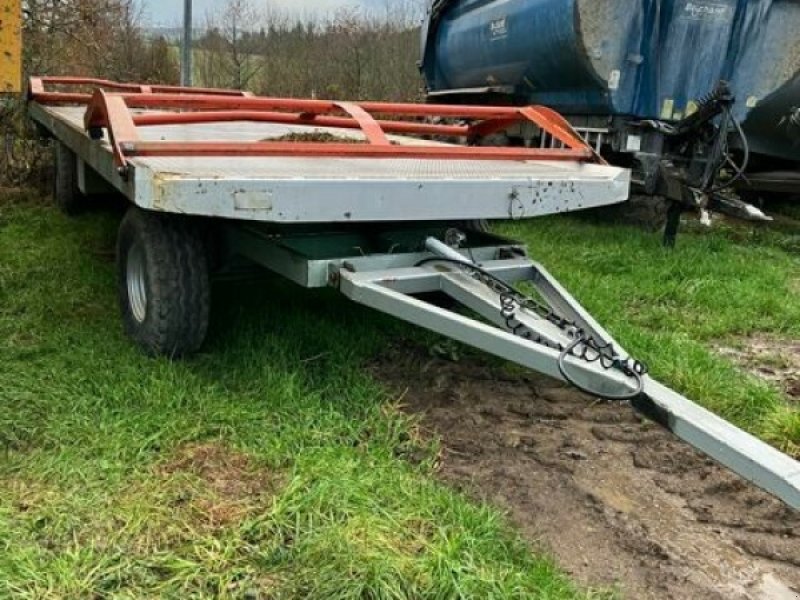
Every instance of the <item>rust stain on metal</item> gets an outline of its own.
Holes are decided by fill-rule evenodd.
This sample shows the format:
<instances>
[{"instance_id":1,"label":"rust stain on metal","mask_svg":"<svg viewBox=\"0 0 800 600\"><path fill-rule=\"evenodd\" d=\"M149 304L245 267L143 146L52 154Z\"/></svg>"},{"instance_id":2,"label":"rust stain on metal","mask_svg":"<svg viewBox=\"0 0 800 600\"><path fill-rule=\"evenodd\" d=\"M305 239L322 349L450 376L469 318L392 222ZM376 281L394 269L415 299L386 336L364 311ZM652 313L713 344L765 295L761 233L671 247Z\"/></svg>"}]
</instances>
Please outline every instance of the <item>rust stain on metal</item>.
<instances>
[{"instance_id":1,"label":"rust stain on metal","mask_svg":"<svg viewBox=\"0 0 800 600\"><path fill-rule=\"evenodd\" d=\"M168 203L165 197L166 193L164 184L181 178L182 174L176 172L162 171L155 171L153 177L153 196L152 194L154 208L165 208Z\"/></svg>"}]
</instances>

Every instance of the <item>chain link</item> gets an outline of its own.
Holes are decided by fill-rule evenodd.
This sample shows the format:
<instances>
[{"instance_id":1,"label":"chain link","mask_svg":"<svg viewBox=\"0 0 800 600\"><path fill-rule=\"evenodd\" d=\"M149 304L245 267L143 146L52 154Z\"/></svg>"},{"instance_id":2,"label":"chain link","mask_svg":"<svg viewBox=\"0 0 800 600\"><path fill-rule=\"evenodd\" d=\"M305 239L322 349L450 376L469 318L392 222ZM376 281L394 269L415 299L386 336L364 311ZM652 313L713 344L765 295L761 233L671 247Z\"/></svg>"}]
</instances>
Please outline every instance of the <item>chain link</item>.
<instances>
[{"instance_id":1,"label":"chain link","mask_svg":"<svg viewBox=\"0 0 800 600\"><path fill-rule=\"evenodd\" d=\"M563 371L563 357L571 356L587 363L599 363L604 370L617 370L627 376L636 379L641 389L641 379L649 370L645 363L631 358L623 358L617 353L613 344L600 342L588 334L575 322L560 316L544 303L525 295L493 275L476 266L464 262L463 267L470 276L488 287L500 297L500 313L505 321L506 327L512 334L563 353L559 363L563 374L575 387L580 387ZM524 309L547 321L566 333L572 340L568 346L553 342L535 333L518 319L518 311Z\"/></svg>"}]
</instances>

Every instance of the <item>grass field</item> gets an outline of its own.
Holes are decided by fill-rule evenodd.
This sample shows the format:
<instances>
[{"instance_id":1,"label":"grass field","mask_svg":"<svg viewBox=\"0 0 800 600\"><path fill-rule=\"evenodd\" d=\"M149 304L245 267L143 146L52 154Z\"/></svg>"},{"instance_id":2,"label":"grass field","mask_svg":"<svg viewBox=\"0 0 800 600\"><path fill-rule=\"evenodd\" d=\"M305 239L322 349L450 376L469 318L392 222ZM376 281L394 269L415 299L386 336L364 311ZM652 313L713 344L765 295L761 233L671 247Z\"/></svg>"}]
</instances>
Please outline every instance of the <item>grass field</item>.
<instances>
[{"instance_id":1,"label":"grass field","mask_svg":"<svg viewBox=\"0 0 800 600\"><path fill-rule=\"evenodd\" d=\"M655 377L722 416L800 459L800 405L790 402L777 388L748 375L713 350L725 344L736 344L756 333L794 340L800 338L800 233L791 234L721 227L698 234L683 233L674 252L662 247L660 237L634 228L574 217L544 219L522 224L508 224L499 228L501 232L527 242L531 255L544 264L635 357L646 362Z\"/></svg>"},{"instance_id":2,"label":"grass field","mask_svg":"<svg viewBox=\"0 0 800 600\"><path fill-rule=\"evenodd\" d=\"M96 213L71 222L38 199L15 196L0 200L0 555L0 598L531 598L554 599L605 596L576 589L548 560L531 554L494 510L474 504L434 482L437 444L424 440L393 397L362 368L391 338L405 334L405 327L346 302L331 291L307 292L278 282L225 284L216 290L212 333L204 354L182 364L144 358L123 338L115 304L113 252L117 215ZM528 241L534 257L546 264L631 351L650 363L656 376L791 453L800 449L800 412L773 389L745 375L708 350L715 342L756 331L797 338L800 327L800 260L770 235L733 240L731 232L683 236L675 253L661 249L657 235L568 217L501 226L500 230Z\"/></svg>"},{"instance_id":3,"label":"grass field","mask_svg":"<svg viewBox=\"0 0 800 600\"><path fill-rule=\"evenodd\" d=\"M536 598L586 598L547 559L534 557L492 510L471 503L432 480L437 446L419 439L413 423L399 411L396 401L361 368L401 327L346 302L331 291L312 293L277 283L227 285L217 292L213 331L205 354L178 364L144 358L123 338L115 304L113 246L118 216L96 213L71 222L40 201L0 199L0 580L0 598Z\"/></svg>"}]
</instances>

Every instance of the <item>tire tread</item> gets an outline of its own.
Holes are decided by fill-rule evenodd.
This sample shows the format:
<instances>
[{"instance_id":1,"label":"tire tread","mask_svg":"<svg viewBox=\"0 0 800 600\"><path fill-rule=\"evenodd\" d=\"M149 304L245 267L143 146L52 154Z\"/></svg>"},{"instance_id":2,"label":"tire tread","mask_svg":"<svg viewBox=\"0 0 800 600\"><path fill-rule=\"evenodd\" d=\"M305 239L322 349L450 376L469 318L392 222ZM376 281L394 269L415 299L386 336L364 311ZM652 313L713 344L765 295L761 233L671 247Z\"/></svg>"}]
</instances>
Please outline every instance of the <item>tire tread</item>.
<instances>
[{"instance_id":1,"label":"tire tread","mask_svg":"<svg viewBox=\"0 0 800 600\"><path fill-rule=\"evenodd\" d=\"M77 216L86 209L86 199L80 191L78 184L78 167L76 154L63 143L56 141L53 147L54 176L53 193L56 204L63 213L68 216Z\"/></svg>"},{"instance_id":2,"label":"tire tread","mask_svg":"<svg viewBox=\"0 0 800 600\"><path fill-rule=\"evenodd\" d=\"M118 261L121 308L127 331L147 353L178 358L196 352L201 346L207 334L210 309L210 288L207 257L204 244L195 224L181 217L149 213L137 208L131 208L123 221L120 230ZM144 246L148 273L148 315L144 323L135 322L128 305L125 267L128 236L133 236Z\"/></svg>"}]
</instances>

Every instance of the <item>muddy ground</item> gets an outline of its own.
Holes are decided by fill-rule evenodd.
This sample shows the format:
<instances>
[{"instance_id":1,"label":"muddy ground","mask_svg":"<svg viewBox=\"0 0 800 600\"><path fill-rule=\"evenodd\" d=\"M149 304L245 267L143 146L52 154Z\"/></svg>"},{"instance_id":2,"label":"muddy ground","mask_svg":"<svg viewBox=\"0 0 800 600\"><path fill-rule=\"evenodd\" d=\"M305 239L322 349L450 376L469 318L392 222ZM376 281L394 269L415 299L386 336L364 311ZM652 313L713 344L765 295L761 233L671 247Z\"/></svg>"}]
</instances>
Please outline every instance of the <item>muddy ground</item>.
<instances>
[{"instance_id":1,"label":"muddy ground","mask_svg":"<svg viewBox=\"0 0 800 600\"><path fill-rule=\"evenodd\" d=\"M457 362L433 356L426 348L404 346L390 350L373 368L378 376L399 391L408 410L422 417L423 426L442 437L441 478L479 499L503 508L524 537L534 546L553 553L562 567L583 583L592 586L618 586L624 599L651 599L800 600L800 515L697 453L662 429L641 420L629 406L599 402L540 375L514 375L480 357L463 358Z\"/></svg>"},{"instance_id":2,"label":"muddy ground","mask_svg":"<svg viewBox=\"0 0 800 600\"><path fill-rule=\"evenodd\" d=\"M733 340L730 344L717 348L717 352L727 357L740 367L752 375L762 379L782 390L789 401L800 402L800 341L794 340L787 340L765 335L755 335L750 337Z\"/></svg>"}]
</instances>

